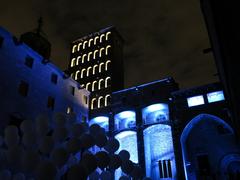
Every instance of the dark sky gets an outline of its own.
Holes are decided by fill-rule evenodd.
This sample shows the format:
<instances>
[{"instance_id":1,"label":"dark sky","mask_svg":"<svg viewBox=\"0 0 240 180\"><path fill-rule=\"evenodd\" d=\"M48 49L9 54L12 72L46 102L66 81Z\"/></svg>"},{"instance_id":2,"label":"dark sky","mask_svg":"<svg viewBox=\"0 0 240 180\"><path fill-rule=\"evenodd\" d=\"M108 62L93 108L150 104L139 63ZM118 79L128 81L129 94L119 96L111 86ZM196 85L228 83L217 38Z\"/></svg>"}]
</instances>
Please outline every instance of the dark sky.
<instances>
[{"instance_id":1,"label":"dark sky","mask_svg":"<svg viewBox=\"0 0 240 180\"><path fill-rule=\"evenodd\" d=\"M125 40L124 54L125 72L125 86L128 87L141 84L163 78L171 75L183 88L191 87L213 82L218 79L214 76L216 69L212 54L203 54L202 50L209 47L209 42L202 14L200 8L199 0L37 0L8 0L1 3L0 10L0 25L18 37L23 33L37 28L37 19L42 15L44 22L44 31L47 35L49 40L52 44L52 53L51 60L62 69L66 69L69 60L70 46L70 42L75 39L110 25L116 26L118 30Z\"/></svg>"}]
</instances>

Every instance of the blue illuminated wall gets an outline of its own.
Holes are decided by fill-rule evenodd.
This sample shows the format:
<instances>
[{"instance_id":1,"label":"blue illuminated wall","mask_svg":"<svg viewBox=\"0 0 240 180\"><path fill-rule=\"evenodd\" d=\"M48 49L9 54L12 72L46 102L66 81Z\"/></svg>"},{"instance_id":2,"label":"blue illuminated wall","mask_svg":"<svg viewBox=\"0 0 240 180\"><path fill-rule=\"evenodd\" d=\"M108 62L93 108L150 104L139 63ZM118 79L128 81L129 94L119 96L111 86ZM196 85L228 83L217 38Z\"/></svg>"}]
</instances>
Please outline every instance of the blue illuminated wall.
<instances>
[{"instance_id":1,"label":"blue illuminated wall","mask_svg":"<svg viewBox=\"0 0 240 180\"><path fill-rule=\"evenodd\" d=\"M120 145L119 149L118 149L117 153L121 151L122 150L127 150L130 154L130 160L135 163L138 163L138 152L137 139L137 135L135 131L131 131L127 130L129 131L124 131L116 135L115 138L119 141ZM120 175L124 175L119 167L115 172L115 179L117 180L122 176Z\"/></svg>"}]
</instances>

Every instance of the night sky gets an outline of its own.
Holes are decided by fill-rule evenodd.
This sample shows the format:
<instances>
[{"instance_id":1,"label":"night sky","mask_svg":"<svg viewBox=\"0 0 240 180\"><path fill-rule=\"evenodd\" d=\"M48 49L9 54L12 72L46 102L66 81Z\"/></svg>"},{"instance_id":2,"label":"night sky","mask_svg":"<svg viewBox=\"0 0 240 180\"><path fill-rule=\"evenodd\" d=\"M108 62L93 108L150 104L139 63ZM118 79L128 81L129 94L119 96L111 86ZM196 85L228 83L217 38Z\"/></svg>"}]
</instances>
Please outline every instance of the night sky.
<instances>
[{"instance_id":1,"label":"night sky","mask_svg":"<svg viewBox=\"0 0 240 180\"><path fill-rule=\"evenodd\" d=\"M43 29L52 45L52 52L51 61L65 71L69 60L70 48L70 42L77 38L111 25L116 26L118 30L125 40L124 54L125 82L125 87L138 85L170 76L171 76L179 83L181 88L186 88L205 84L217 81L215 64L211 53L203 55L202 50L210 46L204 21L201 13L199 0L117 0L38 0L28 0L24 1L16 0L1 1L0 12L0 25L18 37L24 32L31 31L37 27L37 19L42 15L44 23Z\"/></svg>"}]
</instances>

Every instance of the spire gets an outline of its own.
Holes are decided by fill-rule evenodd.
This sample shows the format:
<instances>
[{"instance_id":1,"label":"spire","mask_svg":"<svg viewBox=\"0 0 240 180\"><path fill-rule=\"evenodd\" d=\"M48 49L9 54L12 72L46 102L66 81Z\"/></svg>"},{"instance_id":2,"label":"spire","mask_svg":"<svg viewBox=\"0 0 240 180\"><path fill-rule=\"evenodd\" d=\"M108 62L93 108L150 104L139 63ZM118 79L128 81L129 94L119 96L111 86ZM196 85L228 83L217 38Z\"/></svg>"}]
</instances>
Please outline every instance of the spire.
<instances>
[{"instance_id":1,"label":"spire","mask_svg":"<svg viewBox=\"0 0 240 180\"><path fill-rule=\"evenodd\" d=\"M40 35L41 31L42 33L43 20L41 16L38 20L37 34Z\"/></svg>"}]
</instances>

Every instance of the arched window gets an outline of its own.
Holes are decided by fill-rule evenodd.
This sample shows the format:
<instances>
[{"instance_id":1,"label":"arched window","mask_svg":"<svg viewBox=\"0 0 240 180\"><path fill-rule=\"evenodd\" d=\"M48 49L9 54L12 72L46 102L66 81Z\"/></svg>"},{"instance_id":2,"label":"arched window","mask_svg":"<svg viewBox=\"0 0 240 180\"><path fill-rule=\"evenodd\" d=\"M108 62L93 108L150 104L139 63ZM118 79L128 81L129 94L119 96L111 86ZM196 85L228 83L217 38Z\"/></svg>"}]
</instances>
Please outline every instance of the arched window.
<instances>
[{"instance_id":1,"label":"arched window","mask_svg":"<svg viewBox=\"0 0 240 180\"><path fill-rule=\"evenodd\" d=\"M104 49L105 48L101 48L100 50L99 57L103 57L102 56Z\"/></svg>"},{"instance_id":2,"label":"arched window","mask_svg":"<svg viewBox=\"0 0 240 180\"><path fill-rule=\"evenodd\" d=\"M100 79L98 83L98 88L99 90L103 88L104 88L104 79Z\"/></svg>"},{"instance_id":3,"label":"arched window","mask_svg":"<svg viewBox=\"0 0 240 180\"><path fill-rule=\"evenodd\" d=\"M73 79L74 79L75 74L73 72L71 75L72 80Z\"/></svg>"},{"instance_id":4,"label":"arched window","mask_svg":"<svg viewBox=\"0 0 240 180\"><path fill-rule=\"evenodd\" d=\"M91 45L92 40L93 41L92 37L91 39L89 39L88 43L88 47L92 46Z\"/></svg>"},{"instance_id":5,"label":"arched window","mask_svg":"<svg viewBox=\"0 0 240 180\"><path fill-rule=\"evenodd\" d=\"M75 78L73 79L77 80L80 72L80 70L77 70L75 76Z\"/></svg>"},{"instance_id":6,"label":"arched window","mask_svg":"<svg viewBox=\"0 0 240 180\"><path fill-rule=\"evenodd\" d=\"M80 51L80 50L82 43L79 43L78 46L77 50Z\"/></svg>"},{"instance_id":7,"label":"arched window","mask_svg":"<svg viewBox=\"0 0 240 180\"><path fill-rule=\"evenodd\" d=\"M84 73L86 70L84 67L81 71L81 78L83 78L84 77Z\"/></svg>"},{"instance_id":8,"label":"arched window","mask_svg":"<svg viewBox=\"0 0 240 180\"><path fill-rule=\"evenodd\" d=\"M91 55L94 53L90 52L88 53L88 57L87 61L90 61L91 57Z\"/></svg>"},{"instance_id":9,"label":"arched window","mask_svg":"<svg viewBox=\"0 0 240 180\"><path fill-rule=\"evenodd\" d=\"M76 65L79 65L80 63L81 56L78 56L77 58Z\"/></svg>"},{"instance_id":10,"label":"arched window","mask_svg":"<svg viewBox=\"0 0 240 180\"><path fill-rule=\"evenodd\" d=\"M94 52L93 59L97 59L96 58L98 51L99 50L95 50Z\"/></svg>"},{"instance_id":11,"label":"arched window","mask_svg":"<svg viewBox=\"0 0 240 180\"><path fill-rule=\"evenodd\" d=\"M86 45L88 42L89 41L84 41L83 45L83 49L85 49Z\"/></svg>"},{"instance_id":12,"label":"arched window","mask_svg":"<svg viewBox=\"0 0 240 180\"><path fill-rule=\"evenodd\" d=\"M88 55L84 54L82 57L82 63L86 62L85 61L85 57Z\"/></svg>"},{"instance_id":13,"label":"arched window","mask_svg":"<svg viewBox=\"0 0 240 180\"><path fill-rule=\"evenodd\" d=\"M100 44L102 42L104 37L105 37L105 34L101 34L100 39Z\"/></svg>"},{"instance_id":14,"label":"arched window","mask_svg":"<svg viewBox=\"0 0 240 180\"><path fill-rule=\"evenodd\" d=\"M94 81L92 84L92 91L95 91L97 88L97 81Z\"/></svg>"},{"instance_id":15,"label":"arched window","mask_svg":"<svg viewBox=\"0 0 240 180\"><path fill-rule=\"evenodd\" d=\"M112 32L107 32L106 35L106 42L108 40L111 33Z\"/></svg>"},{"instance_id":16,"label":"arched window","mask_svg":"<svg viewBox=\"0 0 240 180\"><path fill-rule=\"evenodd\" d=\"M90 71L92 68L93 67L88 67L87 70L87 78L89 76L90 72Z\"/></svg>"},{"instance_id":17,"label":"arched window","mask_svg":"<svg viewBox=\"0 0 240 180\"><path fill-rule=\"evenodd\" d=\"M77 45L74 45L72 48L72 53L75 53L76 51Z\"/></svg>"},{"instance_id":18,"label":"arched window","mask_svg":"<svg viewBox=\"0 0 240 180\"><path fill-rule=\"evenodd\" d=\"M93 76L96 72L97 67L98 69L98 65L94 65L93 68Z\"/></svg>"},{"instance_id":19,"label":"arched window","mask_svg":"<svg viewBox=\"0 0 240 180\"><path fill-rule=\"evenodd\" d=\"M91 84L90 82L86 84L86 90L88 90L89 91L91 87L90 88Z\"/></svg>"},{"instance_id":20,"label":"arched window","mask_svg":"<svg viewBox=\"0 0 240 180\"><path fill-rule=\"evenodd\" d=\"M99 69L99 73L102 72L102 69L104 65L103 61L101 64L100 62Z\"/></svg>"},{"instance_id":21,"label":"arched window","mask_svg":"<svg viewBox=\"0 0 240 180\"><path fill-rule=\"evenodd\" d=\"M91 101L91 109L93 109L97 108L97 99L95 98L94 97Z\"/></svg>"},{"instance_id":22,"label":"arched window","mask_svg":"<svg viewBox=\"0 0 240 180\"><path fill-rule=\"evenodd\" d=\"M104 100L103 96L100 96L98 99L98 108L99 108L104 106Z\"/></svg>"},{"instance_id":23,"label":"arched window","mask_svg":"<svg viewBox=\"0 0 240 180\"><path fill-rule=\"evenodd\" d=\"M105 64L105 70L107 71L111 62L110 60L107 60Z\"/></svg>"},{"instance_id":24,"label":"arched window","mask_svg":"<svg viewBox=\"0 0 240 180\"><path fill-rule=\"evenodd\" d=\"M109 86L110 86L110 82L111 78L109 77L108 76L105 80L105 88Z\"/></svg>"},{"instance_id":25,"label":"arched window","mask_svg":"<svg viewBox=\"0 0 240 180\"><path fill-rule=\"evenodd\" d=\"M105 96L105 106L111 105L110 104L110 100L111 96L109 94Z\"/></svg>"},{"instance_id":26,"label":"arched window","mask_svg":"<svg viewBox=\"0 0 240 180\"><path fill-rule=\"evenodd\" d=\"M74 57L71 61L71 67L75 66L76 62L76 59Z\"/></svg>"},{"instance_id":27,"label":"arched window","mask_svg":"<svg viewBox=\"0 0 240 180\"><path fill-rule=\"evenodd\" d=\"M96 36L94 39L94 45L98 44L97 43L98 38L99 40L99 36Z\"/></svg>"},{"instance_id":28,"label":"arched window","mask_svg":"<svg viewBox=\"0 0 240 180\"><path fill-rule=\"evenodd\" d=\"M109 48L111 48L111 46L109 45L106 47L105 54L106 55L110 54L109 53Z\"/></svg>"}]
</instances>

